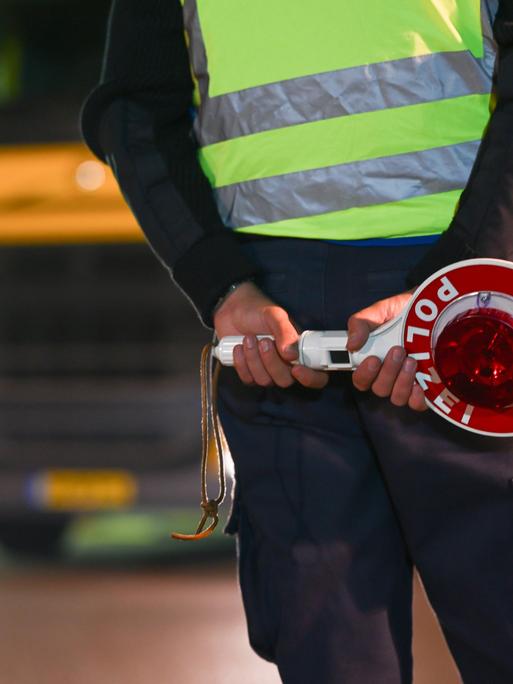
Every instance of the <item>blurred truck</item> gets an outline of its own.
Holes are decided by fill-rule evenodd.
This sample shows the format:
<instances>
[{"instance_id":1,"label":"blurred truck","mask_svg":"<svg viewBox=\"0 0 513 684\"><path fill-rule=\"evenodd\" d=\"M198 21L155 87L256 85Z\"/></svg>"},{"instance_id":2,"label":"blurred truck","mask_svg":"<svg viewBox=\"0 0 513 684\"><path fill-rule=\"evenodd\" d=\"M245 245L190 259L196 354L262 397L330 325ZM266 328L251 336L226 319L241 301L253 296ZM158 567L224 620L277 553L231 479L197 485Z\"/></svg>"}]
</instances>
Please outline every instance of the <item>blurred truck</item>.
<instances>
[{"instance_id":1,"label":"blurred truck","mask_svg":"<svg viewBox=\"0 0 513 684\"><path fill-rule=\"evenodd\" d=\"M79 512L194 506L199 498L200 408L198 367L201 346L210 336L150 250L120 194L108 168L96 161L81 142L78 125L80 106L99 78L110 0L3 0L0 9L0 310L0 541L11 548L44 553L55 549L68 520Z\"/></svg>"},{"instance_id":2,"label":"blurred truck","mask_svg":"<svg viewBox=\"0 0 513 684\"><path fill-rule=\"evenodd\" d=\"M0 306L0 541L12 549L45 552L53 550L71 515L86 511L187 506L197 501L200 446L199 384L197 370L201 348L208 336L190 307L150 251L124 203L109 170L95 160L80 142L29 146L5 146L0 149Z\"/></svg>"}]
</instances>

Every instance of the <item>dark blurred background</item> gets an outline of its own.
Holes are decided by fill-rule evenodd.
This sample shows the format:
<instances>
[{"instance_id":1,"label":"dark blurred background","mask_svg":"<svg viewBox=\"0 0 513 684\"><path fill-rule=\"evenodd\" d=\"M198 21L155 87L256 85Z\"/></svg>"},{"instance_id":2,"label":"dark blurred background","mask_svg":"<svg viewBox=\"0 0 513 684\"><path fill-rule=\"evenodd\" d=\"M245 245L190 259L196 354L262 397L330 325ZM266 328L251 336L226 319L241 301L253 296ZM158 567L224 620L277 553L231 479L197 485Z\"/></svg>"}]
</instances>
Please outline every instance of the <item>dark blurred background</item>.
<instances>
[{"instance_id":1,"label":"dark blurred background","mask_svg":"<svg viewBox=\"0 0 513 684\"><path fill-rule=\"evenodd\" d=\"M99 77L109 4L106 0L76 1L18 0L2 4L0 27L0 249L0 466L0 541L10 550L57 554L67 526L82 511L157 511L188 508L198 499L197 465L200 454L197 367L200 350L207 334L144 242L107 169L95 160L80 141L78 121L81 105Z\"/></svg>"},{"instance_id":2,"label":"dark blurred background","mask_svg":"<svg viewBox=\"0 0 513 684\"><path fill-rule=\"evenodd\" d=\"M0 35L1 44L0 99L2 106L2 128L0 132L0 142L4 144L18 144L77 141L77 115L83 97L94 85L99 73L101 54L110 2L103 0L90 0L86 3L72 0L2 0Z\"/></svg>"},{"instance_id":3,"label":"dark blurred background","mask_svg":"<svg viewBox=\"0 0 513 684\"><path fill-rule=\"evenodd\" d=\"M153 682L192 684L207 679L214 684L277 684L275 669L250 653L235 577L235 542L219 532L210 540L193 545L169 541L170 530L192 531L196 523L199 494L200 430L198 364L201 347L209 336L143 240L109 172L81 143L78 126L80 106L99 78L110 0L1 0L0 21L0 684L99 684ZM416 608L418 666L415 684L451 684L457 680L430 611L418 590Z\"/></svg>"}]
</instances>

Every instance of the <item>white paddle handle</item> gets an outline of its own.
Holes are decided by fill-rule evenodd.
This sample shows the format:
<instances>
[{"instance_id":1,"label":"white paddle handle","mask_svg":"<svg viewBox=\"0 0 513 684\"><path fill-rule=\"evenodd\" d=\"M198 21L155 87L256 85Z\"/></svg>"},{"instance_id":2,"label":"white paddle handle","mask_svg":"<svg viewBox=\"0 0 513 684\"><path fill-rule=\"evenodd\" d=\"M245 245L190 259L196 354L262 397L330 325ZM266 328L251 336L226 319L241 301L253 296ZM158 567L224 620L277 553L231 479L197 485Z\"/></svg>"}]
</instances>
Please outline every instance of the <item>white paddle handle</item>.
<instances>
[{"instance_id":1,"label":"white paddle handle","mask_svg":"<svg viewBox=\"0 0 513 684\"><path fill-rule=\"evenodd\" d=\"M371 333L365 345L359 350L353 353L347 350L348 331L306 331L301 334L298 344L299 354L296 363L318 370L354 370L367 356L376 356L383 360L390 347L401 344L402 315L400 315ZM228 336L221 339L214 350L214 355L224 366L233 366L233 353L235 346L243 344L243 336ZM257 335L258 339L268 338L275 339L270 335Z\"/></svg>"}]
</instances>

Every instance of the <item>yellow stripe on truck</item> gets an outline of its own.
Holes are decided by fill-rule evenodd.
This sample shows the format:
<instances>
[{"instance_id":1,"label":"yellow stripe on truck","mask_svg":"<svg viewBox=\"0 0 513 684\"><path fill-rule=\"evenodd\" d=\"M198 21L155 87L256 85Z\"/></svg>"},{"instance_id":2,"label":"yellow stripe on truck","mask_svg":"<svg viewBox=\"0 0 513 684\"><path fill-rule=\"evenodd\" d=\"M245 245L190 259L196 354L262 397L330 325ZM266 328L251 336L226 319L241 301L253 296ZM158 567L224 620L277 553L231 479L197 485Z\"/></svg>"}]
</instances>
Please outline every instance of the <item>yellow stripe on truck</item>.
<instances>
[{"instance_id":1,"label":"yellow stripe on truck","mask_svg":"<svg viewBox=\"0 0 513 684\"><path fill-rule=\"evenodd\" d=\"M83 510L116 509L123 508L133 505L137 497L137 483L134 475L127 471L121 470L50 470L36 475L32 484L32 490L35 500L41 507L51 510Z\"/></svg>"},{"instance_id":2,"label":"yellow stripe on truck","mask_svg":"<svg viewBox=\"0 0 513 684\"><path fill-rule=\"evenodd\" d=\"M0 245L30 245L119 242L138 242L143 240L143 235L120 193L116 182L109 169L94 159L82 143L68 143L17 147L13 146L0 148Z\"/></svg>"}]
</instances>

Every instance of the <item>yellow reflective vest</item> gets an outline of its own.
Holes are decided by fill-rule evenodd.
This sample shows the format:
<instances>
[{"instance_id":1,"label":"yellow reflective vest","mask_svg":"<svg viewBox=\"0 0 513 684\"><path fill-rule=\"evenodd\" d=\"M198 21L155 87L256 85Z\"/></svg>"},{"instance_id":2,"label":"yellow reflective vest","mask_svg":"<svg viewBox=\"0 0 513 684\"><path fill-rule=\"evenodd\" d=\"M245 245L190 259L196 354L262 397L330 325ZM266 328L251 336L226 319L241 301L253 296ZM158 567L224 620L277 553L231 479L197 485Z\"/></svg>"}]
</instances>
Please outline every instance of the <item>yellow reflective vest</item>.
<instances>
[{"instance_id":1,"label":"yellow reflective vest","mask_svg":"<svg viewBox=\"0 0 513 684\"><path fill-rule=\"evenodd\" d=\"M228 227L247 233L334 240L353 240L434 235L446 230L472 167L490 112L490 97L496 52L491 29L497 4L495 0L369 0L363 3L343 0L184 0L184 17L192 68L200 96L194 127L202 166L212 185L223 220Z\"/></svg>"}]
</instances>

